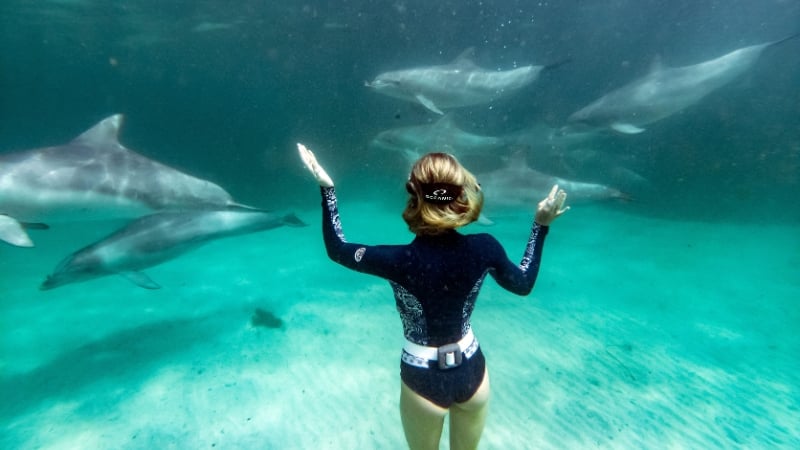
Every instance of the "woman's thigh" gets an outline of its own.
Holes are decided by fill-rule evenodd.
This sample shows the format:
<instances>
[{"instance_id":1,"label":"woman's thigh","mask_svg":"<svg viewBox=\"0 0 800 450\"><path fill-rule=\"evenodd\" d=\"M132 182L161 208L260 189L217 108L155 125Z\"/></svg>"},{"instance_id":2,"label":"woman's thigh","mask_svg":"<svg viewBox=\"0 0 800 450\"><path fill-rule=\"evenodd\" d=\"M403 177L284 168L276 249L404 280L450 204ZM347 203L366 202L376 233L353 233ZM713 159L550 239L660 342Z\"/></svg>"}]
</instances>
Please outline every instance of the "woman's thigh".
<instances>
[{"instance_id":1,"label":"woman's thigh","mask_svg":"<svg viewBox=\"0 0 800 450\"><path fill-rule=\"evenodd\" d=\"M400 410L404 431L408 445L412 450L423 449L438 449L445 417L448 410L437 405L416 393L403 382L401 382Z\"/></svg>"}]
</instances>

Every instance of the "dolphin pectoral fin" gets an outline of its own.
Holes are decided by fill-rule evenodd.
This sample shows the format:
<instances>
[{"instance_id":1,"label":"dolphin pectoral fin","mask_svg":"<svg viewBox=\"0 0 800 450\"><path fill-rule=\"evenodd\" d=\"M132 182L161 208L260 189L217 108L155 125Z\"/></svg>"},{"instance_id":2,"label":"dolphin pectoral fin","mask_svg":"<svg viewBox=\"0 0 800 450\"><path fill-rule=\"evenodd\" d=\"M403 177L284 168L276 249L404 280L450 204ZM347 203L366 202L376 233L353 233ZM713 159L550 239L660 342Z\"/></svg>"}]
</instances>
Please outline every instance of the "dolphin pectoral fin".
<instances>
[{"instance_id":1,"label":"dolphin pectoral fin","mask_svg":"<svg viewBox=\"0 0 800 450\"><path fill-rule=\"evenodd\" d=\"M621 133L626 134L637 134L641 133L645 131L645 129L636 126L629 123L615 122L610 127L614 130Z\"/></svg>"},{"instance_id":2,"label":"dolphin pectoral fin","mask_svg":"<svg viewBox=\"0 0 800 450\"><path fill-rule=\"evenodd\" d=\"M772 42L766 45L771 46L776 45L790 40L800 37L800 32L798 32L773 42Z\"/></svg>"},{"instance_id":3,"label":"dolphin pectoral fin","mask_svg":"<svg viewBox=\"0 0 800 450\"><path fill-rule=\"evenodd\" d=\"M492 226L496 223L482 213L481 213L478 218L476 222L480 225L485 226Z\"/></svg>"},{"instance_id":4,"label":"dolphin pectoral fin","mask_svg":"<svg viewBox=\"0 0 800 450\"><path fill-rule=\"evenodd\" d=\"M401 151L405 159L412 165L422 156L420 152L418 150L414 149L402 148Z\"/></svg>"},{"instance_id":5,"label":"dolphin pectoral fin","mask_svg":"<svg viewBox=\"0 0 800 450\"><path fill-rule=\"evenodd\" d=\"M33 247L34 245L32 241L24 229L23 225L15 219L5 214L0 214L0 240L19 247Z\"/></svg>"},{"instance_id":6,"label":"dolphin pectoral fin","mask_svg":"<svg viewBox=\"0 0 800 450\"><path fill-rule=\"evenodd\" d=\"M417 94L415 97L421 104L431 111L440 115L444 115L444 113L428 98L421 94Z\"/></svg>"},{"instance_id":7,"label":"dolphin pectoral fin","mask_svg":"<svg viewBox=\"0 0 800 450\"><path fill-rule=\"evenodd\" d=\"M43 230L47 230L50 228L48 224L39 222L21 222L22 227L26 229Z\"/></svg>"},{"instance_id":8,"label":"dolphin pectoral fin","mask_svg":"<svg viewBox=\"0 0 800 450\"><path fill-rule=\"evenodd\" d=\"M293 213L291 213L286 215L282 218L283 224L292 227L304 227L308 225Z\"/></svg>"},{"instance_id":9,"label":"dolphin pectoral fin","mask_svg":"<svg viewBox=\"0 0 800 450\"><path fill-rule=\"evenodd\" d=\"M467 48L463 51L452 61L451 65L467 68L474 68L475 66L473 59L475 56L475 48L476 47L472 46Z\"/></svg>"},{"instance_id":10,"label":"dolphin pectoral fin","mask_svg":"<svg viewBox=\"0 0 800 450\"><path fill-rule=\"evenodd\" d=\"M551 63L547 64L542 67L542 70L547 70L547 71L555 69L572 62L572 59L568 57L561 59Z\"/></svg>"},{"instance_id":11,"label":"dolphin pectoral fin","mask_svg":"<svg viewBox=\"0 0 800 450\"><path fill-rule=\"evenodd\" d=\"M131 282L142 288L149 289L153 290L162 288L159 284L155 282L144 273L142 272L131 271L127 272L120 272L119 274Z\"/></svg>"}]
</instances>

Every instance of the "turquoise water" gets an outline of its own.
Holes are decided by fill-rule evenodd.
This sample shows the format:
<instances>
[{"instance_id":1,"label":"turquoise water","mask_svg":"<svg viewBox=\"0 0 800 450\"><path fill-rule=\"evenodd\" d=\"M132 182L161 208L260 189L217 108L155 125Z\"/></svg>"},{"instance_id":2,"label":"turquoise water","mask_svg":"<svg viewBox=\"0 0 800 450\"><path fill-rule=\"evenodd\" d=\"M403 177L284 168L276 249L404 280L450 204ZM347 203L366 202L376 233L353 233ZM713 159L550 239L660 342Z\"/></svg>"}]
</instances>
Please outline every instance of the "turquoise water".
<instances>
[{"instance_id":1,"label":"turquoise water","mask_svg":"<svg viewBox=\"0 0 800 450\"><path fill-rule=\"evenodd\" d=\"M312 226L302 229L285 228L217 242L147 271L164 288L147 292L116 276L41 293L35 288L68 244L48 241L26 254L4 250L3 268L16 279L4 278L3 323L3 440L5 448L315 448L403 448L397 405L399 378L397 367L401 333L388 283L349 272L326 260L319 241L316 209L299 212ZM532 296L516 298L487 281L472 323L487 355L494 394L482 448L647 447L792 448L798 446L797 338L797 234L792 227L663 221L589 206L572 210L555 224L546 245L543 268ZM383 205L342 200L342 215L349 237L378 242L401 242L406 238L394 212ZM508 216L491 228L512 255L522 253L529 217ZM283 321L281 328L252 327L254 308L269 310ZM74 229L75 236L87 235L89 230Z\"/></svg>"},{"instance_id":2,"label":"turquoise water","mask_svg":"<svg viewBox=\"0 0 800 450\"><path fill-rule=\"evenodd\" d=\"M478 65L493 69L570 60L509 100L454 111L453 119L463 130L487 136L504 136L539 127L558 129L573 110L646 72L655 58L674 66L693 64L744 46L778 39L798 31L800 8L795 2L689 2L623 1L589 6L582 2L298 2L135 1L109 4L92 0L33 2L12 0L0 6L0 154L65 143L104 117L123 112L122 144L148 157L221 185L239 201L275 211L296 213L309 227L279 229L218 240L145 271L163 288L146 291L115 275L44 291L37 288L63 257L121 227L123 220L53 222L48 230L30 230L35 248L0 247L0 448L404 448L398 408L401 329L388 283L335 266L325 255L319 231L318 190L300 165L293 143L309 143L336 180L347 239L367 243L404 243L412 239L400 218L408 161L369 144L379 131L436 122L437 117L424 108L367 91L362 82L388 69L446 63L472 45ZM580 201L551 228L538 283L530 297L518 298L487 281L472 321L487 358L492 384L492 404L481 448L800 448L800 337L800 255L798 186L800 182L800 62L797 39L771 49L740 79L637 135L602 135L575 144L531 142L461 159L480 177L503 167L514 151L524 150L527 163L538 170L622 189L629 201ZM491 232L514 259L521 257L535 204L501 207L490 202L485 210L494 225L472 225L464 232ZM258 310L270 318L264 326L252 320Z\"/></svg>"}]
</instances>

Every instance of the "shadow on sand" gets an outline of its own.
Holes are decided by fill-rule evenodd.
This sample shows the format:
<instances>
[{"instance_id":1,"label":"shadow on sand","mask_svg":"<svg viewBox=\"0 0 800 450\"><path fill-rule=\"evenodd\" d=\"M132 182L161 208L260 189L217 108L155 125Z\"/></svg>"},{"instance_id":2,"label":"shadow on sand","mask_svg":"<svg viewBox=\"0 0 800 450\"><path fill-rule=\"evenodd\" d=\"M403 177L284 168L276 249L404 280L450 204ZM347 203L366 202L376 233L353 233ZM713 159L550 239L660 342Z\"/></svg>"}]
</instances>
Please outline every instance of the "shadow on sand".
<instances>
[{"instance_id":1,"label":"shadow on sand","mask_svg":"<svg viewBox=\"0 0 800 450\"><path fill-rule=\"evenodd\" d=\"M206 344L223 330L219 321L230 319L223 314L215 314L197 318L166 320L142 325L120 331L65 353L51 361L31 371L0 379L0 420L7 420L24 413L49 400L72 397L88 388L97 388L97 395L87 396L87 402L101 399L112 400L120 394L111 394L107 388L109 383L116 391L129 392L136 389L139 382L146 379L147 375L168 362L174 356L184 352L198 344Z\"/></svg>"}]
</instances>

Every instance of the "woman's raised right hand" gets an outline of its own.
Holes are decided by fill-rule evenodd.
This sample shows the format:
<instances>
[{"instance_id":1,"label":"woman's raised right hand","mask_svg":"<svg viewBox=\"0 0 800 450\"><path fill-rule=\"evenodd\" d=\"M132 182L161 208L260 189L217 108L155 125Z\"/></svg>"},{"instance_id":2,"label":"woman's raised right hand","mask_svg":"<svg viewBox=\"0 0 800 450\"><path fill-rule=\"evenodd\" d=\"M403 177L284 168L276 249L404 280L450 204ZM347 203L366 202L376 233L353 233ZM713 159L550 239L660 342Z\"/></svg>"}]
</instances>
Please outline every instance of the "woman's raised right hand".
<instances>
[{"instance_id":1,"label":"woman's raised right hand","mask_svg":"<svg viewBox=\"0 0 800 450\"><path fill-rule=\"evenodd\" d=\"M558 185L554 185L551 191L547 197L539 202L535 217L535 222L544 226L549 226L552 221L570 209L570 206L564 207L567 196L566 192L562 189L558 189Z\"/></svg>"}]
</instances>

